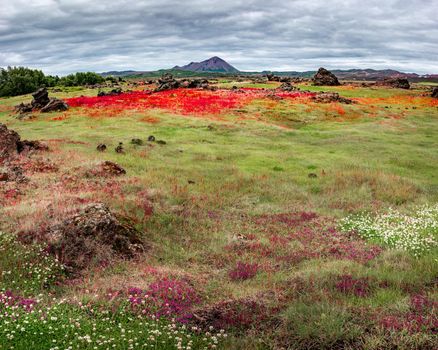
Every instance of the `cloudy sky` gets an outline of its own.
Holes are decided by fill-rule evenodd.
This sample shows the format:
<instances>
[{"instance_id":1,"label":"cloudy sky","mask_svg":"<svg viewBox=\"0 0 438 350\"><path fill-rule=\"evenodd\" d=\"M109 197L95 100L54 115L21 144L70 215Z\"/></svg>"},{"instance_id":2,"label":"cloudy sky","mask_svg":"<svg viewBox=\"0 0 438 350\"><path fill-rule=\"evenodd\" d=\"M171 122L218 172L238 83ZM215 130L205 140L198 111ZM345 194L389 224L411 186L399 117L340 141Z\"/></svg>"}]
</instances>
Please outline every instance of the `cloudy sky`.
<instances>
[{"instance_id":1,"label":"cloudy sky","mask_svg":"<svg viewBox=\"0 0 438 350\"><path fill-rule=\"evenodd\" d=\"M438 73L438 0L236 0L103 0L0 0L0 66L19 65L42 69L45 73L64 74L77 71L140 70L152 70L186 64L191 61L199 61L215 55L222 57L237 68L243 70L313 70L320 66L331 68L390 68L421 73Z\"/></svg>"}]
</instances>

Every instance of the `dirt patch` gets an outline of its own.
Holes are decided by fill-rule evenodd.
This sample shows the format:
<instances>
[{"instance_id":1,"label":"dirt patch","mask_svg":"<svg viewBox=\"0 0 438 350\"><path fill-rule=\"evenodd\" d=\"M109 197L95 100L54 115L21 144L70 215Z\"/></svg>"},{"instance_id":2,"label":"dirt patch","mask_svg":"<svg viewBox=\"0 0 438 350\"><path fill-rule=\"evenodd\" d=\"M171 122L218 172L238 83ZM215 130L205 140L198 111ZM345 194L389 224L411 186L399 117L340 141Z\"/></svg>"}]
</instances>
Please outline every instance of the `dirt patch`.
<instances>
[{"instance_id":1,"label":"dirt patch","mask_svg":"<svg viewBox=\"0 0 438 350\"><path fill-rule=\"evenodd\" d=\"M120 176L126 174L126 170L124 169L119 165L113 162L109 161L104 161L93 168L91 169L86 171L85 175L89 177L107 177Z\"/></svg>"}]
</instances>

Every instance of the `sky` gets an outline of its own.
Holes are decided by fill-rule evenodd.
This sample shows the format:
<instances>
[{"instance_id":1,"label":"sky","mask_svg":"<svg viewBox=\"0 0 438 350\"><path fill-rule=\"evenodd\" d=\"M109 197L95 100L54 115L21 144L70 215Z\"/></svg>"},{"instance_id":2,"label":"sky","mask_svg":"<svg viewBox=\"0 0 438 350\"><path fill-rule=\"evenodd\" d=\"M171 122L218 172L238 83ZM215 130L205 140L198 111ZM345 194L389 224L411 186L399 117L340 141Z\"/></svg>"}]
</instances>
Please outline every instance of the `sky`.
<instances>
[{"instance_id":1,"label":"sky","mask_svg":"<svg viewBox=\"0 0 438 350\"><path fill-rule=\"evenodd\" d=\"M0 0L0 67L13 66L24 66L41 69L46 73L64 75L75 71L154 70L206 59L212 56L219 56L240 70L247 71L276 70L291 70L298 71L315 70L321 66L332 69L368 68L381 69L395 69L407 72L438 73L438 0L248 0L244 1L234 0L159 0Z\"/></svg>"}]
</instances>

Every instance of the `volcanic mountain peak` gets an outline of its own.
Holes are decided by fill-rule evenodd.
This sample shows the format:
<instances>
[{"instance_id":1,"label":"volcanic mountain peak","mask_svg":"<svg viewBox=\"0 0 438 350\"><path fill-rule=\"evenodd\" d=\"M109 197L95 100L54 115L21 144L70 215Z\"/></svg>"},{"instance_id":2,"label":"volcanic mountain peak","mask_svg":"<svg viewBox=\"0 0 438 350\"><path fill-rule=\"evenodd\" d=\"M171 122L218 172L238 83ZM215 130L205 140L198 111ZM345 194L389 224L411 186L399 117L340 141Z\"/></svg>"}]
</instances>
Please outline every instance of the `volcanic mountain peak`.
<instances>
[{"instance_id":1,"label":"volcanic mountain peak","mask_svg":"<svg viewBox=\"0 0 438 350\"><path fill-rule=\"evenodd\" d=\"M240 72L236 68L232 66L224 60L219 57L215 56L201 62L192 62L187 65L181 67L179 66L175 66L174 69L189 71L200 72L222 72L229 73Z\"/></svg>"}]
</instances>

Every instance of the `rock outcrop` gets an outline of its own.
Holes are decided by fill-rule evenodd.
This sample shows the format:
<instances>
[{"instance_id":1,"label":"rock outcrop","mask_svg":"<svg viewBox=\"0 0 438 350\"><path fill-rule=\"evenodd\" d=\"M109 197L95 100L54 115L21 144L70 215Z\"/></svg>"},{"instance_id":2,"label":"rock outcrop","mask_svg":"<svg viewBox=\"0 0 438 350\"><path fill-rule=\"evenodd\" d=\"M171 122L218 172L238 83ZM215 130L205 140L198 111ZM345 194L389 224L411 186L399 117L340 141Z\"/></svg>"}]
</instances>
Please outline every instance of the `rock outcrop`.
<instances>
[{"instance_id":1,"label":"rock outcrop","mask_svg":"<svg viewBox=\"0 0 438 350\"><path fill-rule=\"evenodd\" d=\"M382 81L381 81L379 85L388 86L393 88L406 89L410 89L410 84L407 78L389 78Z\"/></svg>"},{"instance_id":2,"label":"rock outcrop","mask_svg":"<svg viewBox=\"0 0 438 350\"><path fill-rule=\"evenodd\" d=\"M315 96L311 97L311 100L318 103L328 103L337 102L341 103L350 104L354 103L354 101L340 96L338 93L332 92L320 92L322 93L317 93Z\"/></svg>"},{"instance_id":3,"label":"rock outcrop","mask_svg":"<svg viewBox=\"0 0 438 350\"><path fill-rule=\"evenodd\" d=\"M173 89L176 89L180 87L180 82L175 79L174 79L173 75L169 73L165 73L159 80L158 78L157 86L155 90L156 92L161 91Z\"/></svg>"},{"instance_id":4,"label":"rock outcrop","mask_svg":"<svg viewBox=\"0 0 438 350\"><path fill-rule=\"evenodd\" d=\"M324 68L319 68L318 72L314 75L313 80L312 78L313 85L322 86L339 86L340 84L337 77L332 73L326 69Z\"/></svg>"},{"instance_id":5,"label":"rock outcrop","mask_svg":"<svg viewBox=\"0 0 438 350\"><path fill-rule=\"evenodd\" d=\"M0 165L7 160L12 158L19 154L19 153L35 151L43 151L48 150L48 146L38 141L20 140L20 135L13 130L8 129L6 125L0 123Z\"/></svg>"},{"instance_id":6,"label":"rock outcrop","mask_svg":"<svg viewBox=\"0 0 438 350\"><path fill-rule=\"evenodd\" d=\"M33 98L31 102L26 104L22 103L16 106L15 107L15 111L20 114L30 113L34 111L40 111L44 113L56 111L64 111L68 109L68 105L62 100L55 98L49 98L47 88L39 88L36 92L32 94Z\"/></svg>"}]
</instances>

